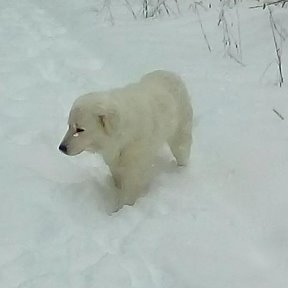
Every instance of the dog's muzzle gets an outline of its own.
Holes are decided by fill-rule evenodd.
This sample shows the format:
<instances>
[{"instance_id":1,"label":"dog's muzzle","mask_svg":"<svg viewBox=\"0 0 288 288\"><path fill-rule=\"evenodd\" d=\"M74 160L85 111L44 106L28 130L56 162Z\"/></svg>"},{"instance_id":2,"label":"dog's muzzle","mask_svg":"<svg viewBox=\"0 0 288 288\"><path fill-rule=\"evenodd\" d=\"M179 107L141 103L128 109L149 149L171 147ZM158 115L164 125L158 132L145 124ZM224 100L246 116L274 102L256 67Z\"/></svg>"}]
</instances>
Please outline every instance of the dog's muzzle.
<instances>
[{"instance_id":1,"label":"dog's muzzle","mask_svg":"<svg viewBox=\"0 0 288 288\"><path fill-rule=\"evenodd\" d=\"M66 154L67 154L67 146L62 144L60 144L59 149L60 151Z\"/></svg>"}]
</instances>

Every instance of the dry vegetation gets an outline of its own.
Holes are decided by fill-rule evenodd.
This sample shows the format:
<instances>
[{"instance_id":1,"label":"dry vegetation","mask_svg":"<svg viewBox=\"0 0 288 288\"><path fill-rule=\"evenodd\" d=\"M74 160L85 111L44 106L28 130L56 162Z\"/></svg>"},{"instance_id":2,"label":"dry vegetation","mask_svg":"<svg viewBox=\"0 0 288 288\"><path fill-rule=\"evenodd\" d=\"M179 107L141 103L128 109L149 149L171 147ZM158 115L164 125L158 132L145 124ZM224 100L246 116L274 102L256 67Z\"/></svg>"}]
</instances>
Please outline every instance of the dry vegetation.
<instances>
[{"instance_id":1,"label":"dry vegetation","mask_svg":"<svg viewBox=\"0 0 288 288\"><path fill-rule=\"evenodd\" d=\"M180 17L184 14L190 13L197 21L200 27L203 38L209 51L212 52L213 48L207 35L205 26L202 19L205 13L211 9L216 9L219 13L217 24L220 30L222 39L224 54L241 65L243 65L243 53L241 37L241 28L239 8L252 9L259 9L263 11L263 16L269 19L271 34L271 42L273 40L275 60L270 63L264 73L271 67L275 67L275 63L277 64L278 78L277 82L280 87L284 84L283 67L283 50L284 44L287 39L288 31L280 22L275 20L275 14L284 9L288 9L288 0L256 0L252 1L236 0L143 0L98 0L97 14L101 14L105 13L107 19L113 26L117 21L117 12L115 8L113 11L113 4L117 3L119 8L119 1L125 10L127 15L131 15L135 21L164 17Z\"/></svg>"}]
</instances>

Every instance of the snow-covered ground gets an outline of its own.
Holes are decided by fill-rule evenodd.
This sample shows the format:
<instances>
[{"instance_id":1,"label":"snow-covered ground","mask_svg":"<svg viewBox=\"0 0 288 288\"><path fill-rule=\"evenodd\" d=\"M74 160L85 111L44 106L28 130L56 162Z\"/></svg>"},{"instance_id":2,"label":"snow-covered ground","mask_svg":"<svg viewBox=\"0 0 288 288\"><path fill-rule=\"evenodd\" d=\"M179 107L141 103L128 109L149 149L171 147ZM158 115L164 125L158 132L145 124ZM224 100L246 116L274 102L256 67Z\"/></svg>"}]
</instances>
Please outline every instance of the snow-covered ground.
<instances>
[{"instance_id":1,"label":"snow-covered ground","mask_svg":"<svg viewBox=\"0 0 288 288\"><path fill-rule=\"evenodd\" d=\"M221 24L217 26L219 6L215 5L207 11L199 9L202 24L212 49L210 54L202 34L199 19L192 10L183 10L182 15L135 21L131 15L123 17L125 10L119 0L113 7L114 27L100 14L95 13L96 1L0 0L0 160L0 287L11 288L177 288L288 288L288 123L288 97L287 84L280 89L277 85L277 64L271 64L276 55L267 10L249 9L240 4L238 11L240 30L237 25L235 10L227 11L227 22L232 21L231 32L237 40L241 39L243 66L225 55L222 41L223 31ZM179 73L185 81L191 94L195 113L194 141L190 166L186 168L178 168L170 155L164 151L158 160L159 171L145 196L138 201L134 207L126 207L111 216L107 212L113 189L107 168L97 155L82 154L76 157L66 157L56 150L66 128L67 115L74 99L82 93L122 85L138 79L144 73L154 69L167 69ZM287 8L274 15L287 34L288 20ZM283 42L283 67L284 79L288 79L287 42ZM285 119L280 119L273 109L279 112Z\"/></svg>"}]
</instances>

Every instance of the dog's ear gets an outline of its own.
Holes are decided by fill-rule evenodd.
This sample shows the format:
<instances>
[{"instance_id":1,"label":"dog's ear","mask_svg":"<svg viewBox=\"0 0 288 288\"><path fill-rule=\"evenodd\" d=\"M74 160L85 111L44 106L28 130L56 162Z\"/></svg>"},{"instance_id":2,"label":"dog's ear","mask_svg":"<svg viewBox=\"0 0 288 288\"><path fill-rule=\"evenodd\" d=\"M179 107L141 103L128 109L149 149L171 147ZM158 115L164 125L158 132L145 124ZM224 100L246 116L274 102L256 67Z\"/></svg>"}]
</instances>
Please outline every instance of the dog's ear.
<instances>
[{"instance_id":1,"label":"dog's ear","mask_svg":"<svg viewBox=\"0 0 288 288\"><path fill-rule=\"evenodd\" d=\"M99 122L106 134L110 135L117 130L117 129L119 122L119 118L117 112L112 110L99 114L98 116L98 120Z\"/></svg>"}]
</instances>

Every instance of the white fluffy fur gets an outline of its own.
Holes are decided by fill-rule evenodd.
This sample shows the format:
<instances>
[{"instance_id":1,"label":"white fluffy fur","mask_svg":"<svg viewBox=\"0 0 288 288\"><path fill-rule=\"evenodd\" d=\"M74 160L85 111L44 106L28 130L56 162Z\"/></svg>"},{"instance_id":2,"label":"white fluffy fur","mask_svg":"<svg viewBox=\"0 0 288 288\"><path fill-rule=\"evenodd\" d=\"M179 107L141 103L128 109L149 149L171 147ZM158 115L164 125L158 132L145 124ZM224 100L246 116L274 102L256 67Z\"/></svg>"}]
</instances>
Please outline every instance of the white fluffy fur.
<instances>
[{"instance_id":1,"label":"white fluffy fur","mask_svg":"<svg viewBox=\"0 0 288 288\"><path fill-rule=\"evenodd\" d=\"M145 75L139 82L124 87L102 92L93 92L79 97L72 106L68 122L69 128L59 148L68 155L75 155L87 151L100 153L111 171L115 184L119 189L119 208L126 204L133 205L145 185L149 183L151 167L158 151L166 141L169 145L178 165L186 165L189 157L192 140L192 109L187 91L181 79L173 73L165 71L155 71Z\"/></svg>"}]
</instances>

